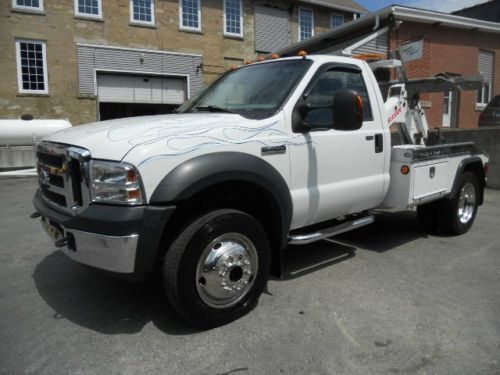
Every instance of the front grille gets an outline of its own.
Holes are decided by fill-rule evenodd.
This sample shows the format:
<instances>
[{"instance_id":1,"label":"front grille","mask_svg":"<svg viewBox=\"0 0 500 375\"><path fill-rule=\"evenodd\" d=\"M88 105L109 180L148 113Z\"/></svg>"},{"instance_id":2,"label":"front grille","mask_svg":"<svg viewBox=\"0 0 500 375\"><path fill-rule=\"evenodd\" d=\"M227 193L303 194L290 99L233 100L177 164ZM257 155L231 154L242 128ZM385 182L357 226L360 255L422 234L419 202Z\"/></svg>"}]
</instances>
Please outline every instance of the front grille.
<instances>
[{"instance_id":1,"label":"front grille","mask_svg":"<svg viewBox=\"0 0 500 375\"><path fill-rule=\"evenodd\" d=\"M88 177L88 166L90 159L90 152L85 149L56 143L44 142L40 142L37 147L37 169L40 188L44 200L50 205L63 211L75 214L88 207L90 201Z\"/></svg>"}]
</instances>

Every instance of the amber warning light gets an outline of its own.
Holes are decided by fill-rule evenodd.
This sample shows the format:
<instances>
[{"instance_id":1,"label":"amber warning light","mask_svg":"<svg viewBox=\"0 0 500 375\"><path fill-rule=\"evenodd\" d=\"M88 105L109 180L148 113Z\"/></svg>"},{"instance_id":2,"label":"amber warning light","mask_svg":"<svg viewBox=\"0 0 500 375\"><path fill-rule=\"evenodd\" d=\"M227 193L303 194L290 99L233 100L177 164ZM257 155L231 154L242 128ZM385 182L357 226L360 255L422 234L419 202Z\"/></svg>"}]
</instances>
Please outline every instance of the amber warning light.
<instances>
[{"instance_id":1,"label":"amber warning light","mask_svg":"<svg viewBox=\"0 0 500 375\"><path fill-rule=\"evenodd\" d=\"M405 165L404 164L401 168L401 172L403 175L407 175L408 174L410 170L409 166Z\"/></svg>"}]
</instances>

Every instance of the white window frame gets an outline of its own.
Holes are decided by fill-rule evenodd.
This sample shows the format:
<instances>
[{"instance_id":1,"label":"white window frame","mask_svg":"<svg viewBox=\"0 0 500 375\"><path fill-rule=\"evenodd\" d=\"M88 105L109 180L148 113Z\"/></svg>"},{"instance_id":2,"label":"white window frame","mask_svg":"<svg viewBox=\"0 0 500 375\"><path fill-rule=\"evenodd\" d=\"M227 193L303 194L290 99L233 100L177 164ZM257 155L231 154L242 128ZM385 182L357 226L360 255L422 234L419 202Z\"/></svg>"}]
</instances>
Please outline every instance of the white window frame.
<instances>
[{"instance_id":1,"label":"white window frame","mask_svg":"<svg viewBox=\"0 0 500 375\"><path fill-rule=\"evenodd\" d=\"M98 2L98 14L96 15L87 13L83 13L79 12L79 0L74 0L75 17L76 16L85 18L96 19L101 19L103 18L102 11L102 0L97 0Z\"/></svg>"},{"instance_id":2,"label":"white window frame","mask_svg":"<svg viewBox=\"0 0 500 375\"><path fill-rule=\"evenodd\" d=\"M311 36L308 38L312 38L314 35L315 25L315 21L314 12L312 8L304 7L299 7L298 12L298 40L299 42L303 40L302 38L301 40L301 12L304 11L310 11L312 16L312 27Z\"/></svg>"},{"instance_id":3,"label":"white window frame","mask_svg":"<svg viewBox=\"0 0 500 375\"><path fill-rule=\"evenodd\" d=\"M17 4L17 0L12 0L12 8L17 10L42 12L44 11L44 7L43 0L39 0L39 7L35 7L19 5Z\"/></svg>"},{"instance_id":4,"label":"white window frame","mask_svg":"<svg viewBox=\"0 0 500 375\"><path fill-rule=\"evenodd\" d=\"M198 28L194 27L186 26L183 25L183 15L182 0L179 0L179 29L181 30L194 31L200 32L202 30L201 13L201 0L197 0L198 10Z\"/></svg>"},{"instance_id":5,"label":"white window frame","mask_svg":"<svg viewBox=\"0 0 500 375\"><path fill-rule=\"evenodd\" d=\"M129 5L130 3L130 23L139 25L143 25L154 26L155 24L155 0L151 0L151 21L146 21L138 20L134 19L134 0L130 0Z\"/></svg>"},{"instance_id":6,"label":"white window frame","mask_svg":"<svg viewBox=\"0 0 500 375\"><path fill-rule=\"evenodd\" d=\"M16 53L17 70L18 86L18 92L28 94L49 94L48 75L48 70L46 54L46 42L42 40L24 39L15 39ZM22 72L20 48L20 42L31 43L37 43L42 45L42 53L44 74L43 77L45 86L45 90L38 90L24 89L23 87Z\"/></svg>"},{"instance_id":7,"label":"white window frame","mask_svg":"<svg viewBox=\"0 0 500 375\"><path fill-rule=\"evenodd\" d=\"M226 36L230 36L243 37L243 1L239 0L240 6L240 33L232 33L227 31L226 16L226 1L228 0L223 0L223 23L224 35Z\"/></svg>"},{"instance_id":8,"label":"white window frame","mask_svg":"<svg viewBox=\"0 0 500 375\"><path fill-rule=\"evenodd\" d=\"M331 20L330 28L333 29L342 26L345 22L345 16L343 14L335 13L331 13L331 15L330 22ZM334 17L340 17L342 18L342 22L341 25L335 26L333 23Z\"/></svg>"},{"instance_id":9,"label":"white window frame","mask_svg":"<svg viewBox=\"0 0 500 375\"><path fill-rule=\"evenodd\" d=\"M493 82L486 81L485 83L489 84L488 85L487 87L483 85L481 89L481 96L479 99L478 92L476 92L476 109L484 109L492 98L493 90ZM486 92L487 89L488 91L488 101L484 101Z\"/></svg>"}]
</instances>

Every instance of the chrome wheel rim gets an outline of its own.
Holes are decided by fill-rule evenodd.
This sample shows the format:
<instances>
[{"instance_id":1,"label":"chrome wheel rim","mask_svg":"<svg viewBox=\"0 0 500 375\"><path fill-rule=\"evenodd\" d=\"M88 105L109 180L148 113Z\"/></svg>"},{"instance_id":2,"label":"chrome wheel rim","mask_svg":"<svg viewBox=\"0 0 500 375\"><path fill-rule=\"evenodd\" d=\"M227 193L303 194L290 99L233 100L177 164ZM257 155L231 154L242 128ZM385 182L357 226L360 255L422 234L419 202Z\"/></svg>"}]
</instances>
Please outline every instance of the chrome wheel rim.
<instances>
[{"instance_id":1,"label":"chrome wheel rim","mask_svg":"<svg viewBox=\"0 0 500 375\"><path fill-rule=\"evenodd\" d=\"M213 240L203 251L197 265L196 280L195 279L198 293L203 302L208 305L215 308L227 308L236 304L250 291L255 280L258 268L258 257L256 249L253 243L245 236L239 233L226 233Z\"/></svg>"},{"instance_id":2,"label":"chrome wheel rim","mask_svg":"<svg viewBox=\"0 0 500 375\"><path fill-rule=\"evenodd\" d=\"M473 215L475 209L476 201L476 193L474 185L471 183L466 183L462 188L460 192L458 203L458 215L459 221L463 224L467 224L471 219Z\"/></svg>"}]
</instances>

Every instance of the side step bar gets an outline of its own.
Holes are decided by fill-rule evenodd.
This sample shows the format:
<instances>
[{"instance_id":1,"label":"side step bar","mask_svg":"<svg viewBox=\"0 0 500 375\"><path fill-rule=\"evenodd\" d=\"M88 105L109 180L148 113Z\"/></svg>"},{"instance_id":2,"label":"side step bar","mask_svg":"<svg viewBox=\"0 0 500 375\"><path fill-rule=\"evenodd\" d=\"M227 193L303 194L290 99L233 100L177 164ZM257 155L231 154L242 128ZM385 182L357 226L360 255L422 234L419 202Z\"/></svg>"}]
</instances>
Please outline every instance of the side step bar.
<instances>
[{"instance_id":1,"label":"side step bar","mask_svg":"<svg viewBox=\"0 0 500 375\"><path fill-rule=\"evenodd\" d=\"M322 229L312 233L301 234L293 235L289 235L288 239L288 243L294 245L302 245L307 244L321 240L346 232L365 226L374 222L374 216L372 215L367 216L340 224L333 227Z\"/></svg>"}]
</instances>

